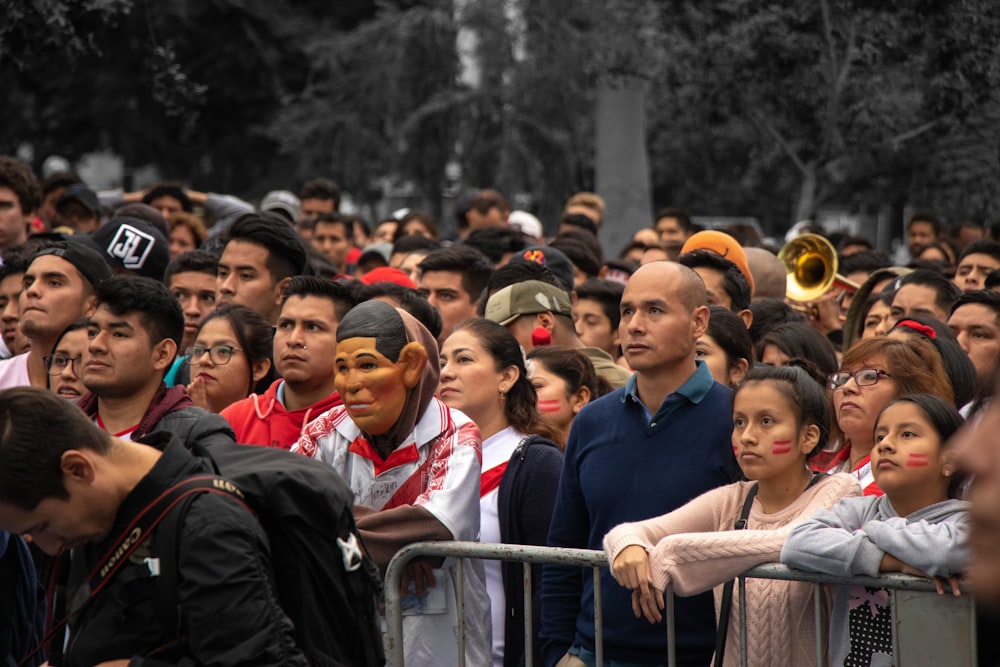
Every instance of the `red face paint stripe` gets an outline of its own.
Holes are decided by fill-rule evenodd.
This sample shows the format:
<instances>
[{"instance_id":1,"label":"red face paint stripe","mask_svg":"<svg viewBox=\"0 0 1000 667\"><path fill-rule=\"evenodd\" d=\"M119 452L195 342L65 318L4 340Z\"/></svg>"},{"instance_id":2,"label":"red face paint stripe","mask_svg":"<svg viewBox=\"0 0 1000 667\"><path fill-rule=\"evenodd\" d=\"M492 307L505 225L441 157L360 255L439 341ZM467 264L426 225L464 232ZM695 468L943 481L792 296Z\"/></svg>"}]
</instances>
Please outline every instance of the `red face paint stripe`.
<instances>
[{"instance_id":1,"label":"red face paint stripe","mask_svg":"<svg viewBox=\"0 0 1000 667\"><path fill-rule=\"evenodd\" d=\"M925 467L929 465L929 457L925 454L910 453L907 459L907 466L914 467Z\"/></svg>"},{"instance_id":2,"label":"red face paint stripe","mask_svg":"<svg viewBox=\"0 0 1000 667\"><path fill-rule=\"evenodd\" d=\"M781 441L774 441L772 444L772 454L787 454L791 452L791 440L785 440Z\"/></svg>"},{"instance_id":3,"label":"red face paint stripe","mask_svg":"<svg viewBox=\"0 0 1000 667\"><path fill-rule=\"evenodd\" d=\"M538 410L541 412L555 412L560 410L561 405L559 400L539 400L537 403Z\"/></svg>"}]
</instances>

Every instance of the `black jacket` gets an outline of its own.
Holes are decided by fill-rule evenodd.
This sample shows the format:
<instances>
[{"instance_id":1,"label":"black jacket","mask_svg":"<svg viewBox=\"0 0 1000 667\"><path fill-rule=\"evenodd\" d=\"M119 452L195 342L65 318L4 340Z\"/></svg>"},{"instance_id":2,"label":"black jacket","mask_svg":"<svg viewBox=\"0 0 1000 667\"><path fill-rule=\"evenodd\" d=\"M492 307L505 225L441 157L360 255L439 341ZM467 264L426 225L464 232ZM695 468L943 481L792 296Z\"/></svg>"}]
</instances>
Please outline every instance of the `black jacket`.
<instances>
[{"instance_id":1,"label":"black jacket","mask_svg":"<svg viewBox=\"0 0 1000 667\"><path fill-rule=\"evenodd\" d=\"M161 543L157 529L99 594L84 605L88 592L87 575L115 543L120 534L149 502L175 483L190 476L209 472L201 461L193 457L174 436L164 432L146 439L163 450L163 456L121 504L111 533L101 542L75 550L67 590L71 615L69 640L62 665L88 667L109 660L132 658L131 665L278 665L307 666L307 661L295 645L291 625L274 595L267 538L253 514L232 498L208 493L196 494L188 504L179 532L179 544ZM180 628L165 626L161 605L164 597L148 562L175 562L177 571ZM175 532L163 530L164 537Z\"/></svg>"},{"instance_id":2,"label":"black jacket","mask_svg":"<svg viewBox=\"0 0 1000 667\"><path fill-rule=\"evenodd\" d=\"M502 543L545 546L554 505L563 458L561 452L553 442L539 436L530 436L521 443L512 455L501 480L498 492L498 514ZM524 629L524 588L521 564L506 561L501 564L505 602L504 667L515 667L525 664ZM540 626L542 565L531 565L532 596L532 620L535 638L533 648L534 664L542 664L538 630Z\"/></svg>"}]
</instances>

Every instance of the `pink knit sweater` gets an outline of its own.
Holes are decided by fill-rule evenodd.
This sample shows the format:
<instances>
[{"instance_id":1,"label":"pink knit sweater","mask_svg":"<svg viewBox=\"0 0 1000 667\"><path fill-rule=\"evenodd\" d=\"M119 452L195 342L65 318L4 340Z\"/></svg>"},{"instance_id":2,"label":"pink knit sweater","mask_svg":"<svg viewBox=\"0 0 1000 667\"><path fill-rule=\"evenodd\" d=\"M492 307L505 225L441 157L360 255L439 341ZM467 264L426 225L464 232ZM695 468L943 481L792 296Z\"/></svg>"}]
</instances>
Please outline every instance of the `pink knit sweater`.
<instances>
[{"instance_id":1,"label":"pink knit sweater","mask_svg":"<svg viewBox=\"0 0 1000 667\"><path fill-rule=\"evenodd\" d=\"M842 498L862 494L857 480L845 473L828 476L812 486L789 506L774 514L765 514L758 499L753 502L745 530L732 530L752 482L740 482L710 491L671 513L647 520L618 525L605 537L604 544L610 563L628 545L641 545L649 552L653 584L662 591L670 581L678 595L692 595L714 588L717 610L721 602L723 583L759 564L779 561L781 549L791 528L821 509L828 509ZM748 664L752 666L791 665L816 665L815 646L815 623L811 584L759 579L748 579L746 584L748 617ZM727 667L740 665L739 639L738 587L735 587L724 663Z\"/></svg>"}]
</instances>

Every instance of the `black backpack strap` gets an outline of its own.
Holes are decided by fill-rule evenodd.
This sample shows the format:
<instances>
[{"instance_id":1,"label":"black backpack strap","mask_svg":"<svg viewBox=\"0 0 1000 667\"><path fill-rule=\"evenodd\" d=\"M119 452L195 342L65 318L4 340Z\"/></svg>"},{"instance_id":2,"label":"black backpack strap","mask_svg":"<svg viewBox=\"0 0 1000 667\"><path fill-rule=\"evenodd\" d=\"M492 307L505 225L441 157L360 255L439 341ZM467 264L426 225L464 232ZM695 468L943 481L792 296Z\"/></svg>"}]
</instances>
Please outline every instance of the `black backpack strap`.
<instances>
[{"instance_id":1,"label":"black backpack strap","mask_svg":"<svg viewBox=\"0 0 1000 667\"><path fill-rule=\"evenodd\" d=\"M718 621L714 667L722 667L724 654L727 637L735 580L729 580L724 586ZM750 489L742 507L739 519L734 524L734 530L745 530L748 517L754 500L757 494L758 487L755 483ZM814 472L804 491L809 489L828 475L820 472Z\"/></svg>"},{"instance_id":2,"label":"black backpack strap","mask_svg":"<svg viewBox=\"0 0 1000 667\"><path fill-rule=\"evenodd\" d=\"M715 656L714 663L715 667L722 667L724 654L727 638L729 621L735 580L730 580L724 586L718 621ZM740 516L733 526L736 531L745 529L750 511L758 490L758 485L754 484L749 490L741 510Z\"/></svg>"}]
</instances>

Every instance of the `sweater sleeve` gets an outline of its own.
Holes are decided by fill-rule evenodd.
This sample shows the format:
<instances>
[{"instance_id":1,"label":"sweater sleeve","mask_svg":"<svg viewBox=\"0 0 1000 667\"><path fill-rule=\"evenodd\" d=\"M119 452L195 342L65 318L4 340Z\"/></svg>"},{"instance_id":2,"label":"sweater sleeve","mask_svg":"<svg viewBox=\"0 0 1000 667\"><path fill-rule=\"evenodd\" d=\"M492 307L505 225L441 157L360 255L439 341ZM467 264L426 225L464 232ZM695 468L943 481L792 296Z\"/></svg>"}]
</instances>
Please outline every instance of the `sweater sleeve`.
<instances>
[{"instance_id":1,"label":"sweater sleeve","mask_svg":"<svg viewBox=\"0 0 1000 667\"><path fill-rule=\"evenodd\" d=\"M822 510L792 530L781 552L781 562L790 567L844 577L859 575L877 576L884 552L872 542L863 529L868 517L875 515L871 510L880 497L871 496L860 498L846 498L829 510Z\"/></svg>"},{"instance_id":2,"label":"sweater sleeve","mask_svg":"<svg viewBox=\"0 0 1000 667\"><path fill-rule=\"evenodd\" d=\"M406 505L387 510L376 511L360 506L354 506L357 527L361 534L365 550L383 573L392 558L402 547L416 542L453 540L454 537L447 527L428 511L421 507Z\"/></svg>"},{"instance_id":3,"label":"sweater sleeve","mask_svg":"<svg viewBox=\"0 0 1000 667\"><path fill-rule=\"evenodd\" d=\"M966 511L958 511L946 521L932 523L926 520L907 522L906 518L894 517L883 521L877 520L871 521L864 527L868 537L879 549L932 576L942 576L961 572L967 561L966 545L970 528Z\"/></svg>"},{"instance_id":4,"label":"sweater sleeve","mask_svg":"<svg viewBox=\"0 0 1000 667\"><path fill-rule=\"evenodd\" d=\"M638 544L649 552L664 538L681 533L707 533L717 531L722 523L722 516L727 508L731 515L733 506L742 502L746 495L747 484L736 483L709 491L692 500L676 510L663 515L646 520L621 524L612 529L604 538L604 547L610 566L625 547Z\"/></svg>"},{"instance_id":5,"label":"sweater sleeve","mask_svg":"<svg viewBox=\"0 0 1000 667\"><path fill-rule=\"evenodd\" d=\"M794 512L784 525L774 524L776 528L759 530L729 530L705 534L684 534L668 536L659 542L650 554L653 583L661 590L672 581L677 593L684 596L697 594L713 588L760 564L779 561L783 545L793 527L814 515L817 511L830 508L844 497L859 496L861 491L856 481L847 475L835 475L826 477L805 492L789 509Z\"/></svg>"}]
</instances>

